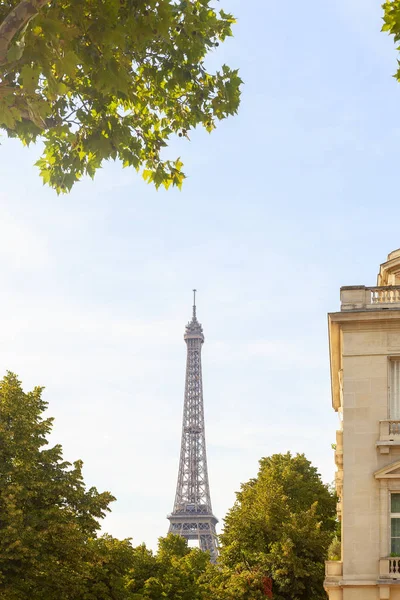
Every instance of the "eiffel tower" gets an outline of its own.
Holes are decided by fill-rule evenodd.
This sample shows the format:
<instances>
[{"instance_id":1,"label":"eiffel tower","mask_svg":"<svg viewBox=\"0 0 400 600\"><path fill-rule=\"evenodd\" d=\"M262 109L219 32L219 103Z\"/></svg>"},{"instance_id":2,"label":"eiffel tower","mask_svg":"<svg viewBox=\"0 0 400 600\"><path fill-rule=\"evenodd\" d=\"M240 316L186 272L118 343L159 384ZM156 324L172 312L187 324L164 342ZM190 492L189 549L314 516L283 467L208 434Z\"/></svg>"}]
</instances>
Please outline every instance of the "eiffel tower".
<instances>
[{"instance_id":1,"label":"eiffel tower","mask_svg":"<svg viewBox=\"0 0 400 600\"><path fill-rule=\"evenodd\" d=\"M187 345L186 379L179 469L175 500L172 514L168 516L170 522L169 533L179 534L188 540L197 540L201 550L210 552L211 562L216 562L218 554L218 542L215 527L218 522L212 511L209 486L206 452L201 357L201 350L204 339L202 325L197 321L196 310L196 290L193 290L194 294L193 315L185 330L184 339Z\"/></svg>"}]
</instances>

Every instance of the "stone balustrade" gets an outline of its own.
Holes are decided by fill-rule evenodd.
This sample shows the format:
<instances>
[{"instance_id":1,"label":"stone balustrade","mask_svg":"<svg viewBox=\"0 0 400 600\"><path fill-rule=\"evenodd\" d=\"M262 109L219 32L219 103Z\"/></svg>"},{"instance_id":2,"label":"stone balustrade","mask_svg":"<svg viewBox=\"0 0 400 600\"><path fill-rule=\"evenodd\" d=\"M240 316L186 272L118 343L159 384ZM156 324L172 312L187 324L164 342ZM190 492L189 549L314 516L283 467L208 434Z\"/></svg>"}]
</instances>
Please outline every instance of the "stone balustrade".
<instances>
[{"instance_id":1,"label":"stone balustrade","mask_svg":"<svg viewBox=\"0 0 400 600\"><path fill-rule=\"evenodd\" d=\"M380 421L380 441L394 441L397 437L400 443L400 420L394 420L387 419L389 420L384 420Z\"/></svg>"},{"instance_id":2,"label":"stone balustrade","mask_svg":"<svg viewBox=\"0 0 400 600\"><path fill-rule=\"evenodd\" d=\"M399 436L400 438L400 420L391 420L393 421L389 421L389 435L395 437L395 436Z\"/></svg>"},{"instance_id":3,"label":"stone balustrade","mask_svg":"<svg viewBox=\"0 0 400 600\"><path fill-rule=\"evenodd\" d=\"M341 288L340 294L341 296L341 311L358 310L375 310L381 308L385 308L400 309L400 286L387 286L377 287L355 286L346 286Z\"/></svg>"},{"instance_id":4,"label":"stone balustrade","mask_svg":"<svg viewBox=\"0 0 400 600\"><path fill-rule=\"evenodd\" d=\"M389 557L380 559L379 564L379 572L380 578L385 579L400 579L400 557Z\"/></svg>"}]
</instances>

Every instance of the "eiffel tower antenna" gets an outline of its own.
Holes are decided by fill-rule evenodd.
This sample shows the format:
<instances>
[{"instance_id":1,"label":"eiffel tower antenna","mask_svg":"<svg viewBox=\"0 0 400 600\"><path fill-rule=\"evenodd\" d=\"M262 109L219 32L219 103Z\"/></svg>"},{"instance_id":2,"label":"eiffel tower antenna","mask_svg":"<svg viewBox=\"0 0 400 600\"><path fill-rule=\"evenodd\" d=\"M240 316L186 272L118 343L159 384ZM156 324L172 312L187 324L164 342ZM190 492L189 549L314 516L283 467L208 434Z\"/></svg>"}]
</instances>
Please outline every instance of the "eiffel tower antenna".
<instances>
[{"instance_id":1,"label":"eiffel tower antenna","mask_svg":"<svg viewBox=\"0 0 400 600\"><path fill-rule=\"evenodd\" d=\"M193 319L196 319L196 294L197 290L195 289L193 289Z\"/></svg>"},{"instance_id":2,"label":"eiffel tower antenna","mask_svg":"<svg viewBox=\"0 0 400 600\"><path fill-rule=\"evenodd\" d=\"M184 337L187 347L186 377L180 459L177 486L173 511L168 517L170 522L169 533L179 534L188 540L197 540L200 548L210 553L211 561L215 563L218 555L218 542L215 527L218 522L212 511L208 475L205 436L201 356L201 349L204 342L203 329L196 316L196 290L193 290L193 317L186 327Z\"/></svg>"}]
</instances>

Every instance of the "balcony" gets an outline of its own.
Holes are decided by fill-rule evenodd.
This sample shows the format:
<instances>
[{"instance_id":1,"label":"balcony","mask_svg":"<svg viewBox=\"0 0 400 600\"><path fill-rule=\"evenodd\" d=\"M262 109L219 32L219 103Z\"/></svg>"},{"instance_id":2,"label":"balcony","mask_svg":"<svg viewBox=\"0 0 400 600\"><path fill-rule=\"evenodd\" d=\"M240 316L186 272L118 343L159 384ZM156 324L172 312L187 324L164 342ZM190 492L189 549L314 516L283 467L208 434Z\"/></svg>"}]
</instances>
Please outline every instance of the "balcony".
<instances>
[{"instance_id":1,"label":"balcony","mask_svg":"<svg viewBox=\"0 0 400 600\"><path fill-rule=\"evenodd\" d=\"M388 558L384 558L380 559L379 564L379 573L380 579L385 579L400 580L400 557L390 557Z\"/></svg>"},{"instance_id":2,"label":"balcony","mask_svg":"<svg viewBox=\"0 0 400 600\"><path fill-rule=\"evenodd\" d=\"M341 311L362 310L393 309L400 309L400 286L364 287L366 286L346 286L341 288Z\"/></svg>"},{"instance_id":3,"label":"balcony","mask_svg":"<svg viewBox=\"0 0 400 600\"><path fill-rule=\"evenodd\" d=\"M335 486L336 492L339 498L341 499L343 494L343 470L338 470L335 474Z\"/></svg>"},{"instance_id":4,"label":"balcony","mask_svg":"<svg viewBox=\"0 0 400 600\"><path fill-rule=\"evenodd\" d=\"M340 471L343 467L343 431L341 430L337 430L336 433L336 438L335 459L335 463Z\"/></svg>"},{"instance_id":5,"label":"balcony","mask_svg":"<svg viewBox=\"0 0 400 600\"><path fill-rule=\"evenodd\" d=\"M337 581L341 579L343 574L343 563L340 561L325 561L325 575L326 581L332 582Z\"/></svg>"},{"instance_id":6,"label":"balcony","mask_svg":"<svg viewBox=\"0 0 400 600\"><path fill-rule=\"evenodd\" d=\"M390 450L390 447L400 445L400 420L381 420L380 423L380 429L379 440L376 445L379 447L381 454L388 454Z\"/></svg>"}]
</instances>

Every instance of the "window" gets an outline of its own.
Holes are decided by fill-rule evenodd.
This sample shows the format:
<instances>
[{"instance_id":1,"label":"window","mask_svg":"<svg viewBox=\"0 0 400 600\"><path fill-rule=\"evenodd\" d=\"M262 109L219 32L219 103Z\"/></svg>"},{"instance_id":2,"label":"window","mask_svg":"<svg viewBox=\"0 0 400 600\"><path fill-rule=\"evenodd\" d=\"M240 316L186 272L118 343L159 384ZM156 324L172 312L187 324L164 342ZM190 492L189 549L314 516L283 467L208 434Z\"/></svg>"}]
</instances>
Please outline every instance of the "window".
<instances>
[{"instance_id":1,"label":"window","mask_svg":"<svg viewBox=\"0 0 400 600\"><path fill-rule=\"evenodd\" d=\"M400 360L390 360L390 393L389 414L389 418L395 420L400 420Z\"/></svg>"},{"instance_id":2,"label":"window","mask_svg":"<svg viewBox=\"0 0 400 600\"><path fill-rule=\"evenodd\" d=\"M400 493L392 493L391 496L391 553L395 554L400 556Z\"/></svg>"}]
</instances>

